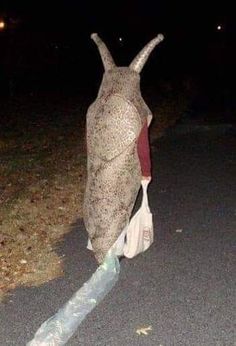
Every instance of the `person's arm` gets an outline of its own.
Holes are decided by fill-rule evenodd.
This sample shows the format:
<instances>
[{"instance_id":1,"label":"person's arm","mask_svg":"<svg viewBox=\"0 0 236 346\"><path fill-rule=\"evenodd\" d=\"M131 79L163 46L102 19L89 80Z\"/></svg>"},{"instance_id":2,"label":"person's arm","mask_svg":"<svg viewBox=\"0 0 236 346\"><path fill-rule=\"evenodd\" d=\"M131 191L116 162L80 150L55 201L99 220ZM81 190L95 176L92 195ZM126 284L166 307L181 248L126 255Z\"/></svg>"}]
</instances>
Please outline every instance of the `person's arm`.
<instances>
[{"instance_id":1,"label":"person's arm","mask_svg":"<svg viewBox=\"0 0 236 346\"><path fill-rule=\"evenodd\" d=\"M150 149L149 145L148 126L146 121L141 131L138 139L137 146L138 155L141 167L142 177L142 179L146 179L151 180L151 168Z\"/></svg>"}]
</instances>

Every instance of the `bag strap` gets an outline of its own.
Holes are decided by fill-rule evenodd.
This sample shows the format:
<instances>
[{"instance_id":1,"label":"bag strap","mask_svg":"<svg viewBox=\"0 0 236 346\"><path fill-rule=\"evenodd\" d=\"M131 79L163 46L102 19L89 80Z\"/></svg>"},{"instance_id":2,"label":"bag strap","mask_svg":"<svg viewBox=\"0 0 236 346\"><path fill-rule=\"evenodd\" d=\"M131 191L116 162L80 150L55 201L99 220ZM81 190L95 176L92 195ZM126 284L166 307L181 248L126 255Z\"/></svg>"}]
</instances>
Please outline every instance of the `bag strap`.
<instances>
[{"instance_id":1,"label":"bag strap","mask_svg":"<svg viewBox=\"0 0 236 346\"><path fill-rule=\"evenodd\" d=\"M150 213L149 203L148 200L148 196L147 192L148 186L150 182L149 180L141 180L141 182L143 194L142 202L141 207L145 207Z\"/></svg>"}]
</instances>

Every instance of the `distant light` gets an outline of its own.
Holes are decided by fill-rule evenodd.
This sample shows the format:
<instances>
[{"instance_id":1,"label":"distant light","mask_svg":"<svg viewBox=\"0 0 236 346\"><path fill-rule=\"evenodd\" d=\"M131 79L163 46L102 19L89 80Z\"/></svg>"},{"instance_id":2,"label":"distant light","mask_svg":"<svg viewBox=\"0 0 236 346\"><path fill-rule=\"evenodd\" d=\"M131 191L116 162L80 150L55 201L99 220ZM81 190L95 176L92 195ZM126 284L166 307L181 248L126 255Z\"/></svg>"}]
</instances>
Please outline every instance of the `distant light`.
<instances>
[{"instance_id":1,"label":"distant light","mask_svg":"<svg viewBox=\"0 0 236 346\"><path fill-rule=\"evenodd\" d=\"M5 22L4 21L0 21L0 30L5 28Z\"/></svg>"},{"instance_id":2,"label":"distant light","mask_svg":"<svg viewBox=\"0 0 236 346\"><path fill-rule=\"evenodd\" d=\"M217 28L218 31L221 31L222 30L222 26L220 25L218 25Z\"/></svg>"},{"instance_id":3,"label":"distant light","mask_svg":"<svg viewBox=\"0 0 236 346\"><path fill-rule=\"evenodd\" d=\"M123 40L123 38L121 37L119 37L119 41L122 42Z\"/></svg>"}]
</instances>

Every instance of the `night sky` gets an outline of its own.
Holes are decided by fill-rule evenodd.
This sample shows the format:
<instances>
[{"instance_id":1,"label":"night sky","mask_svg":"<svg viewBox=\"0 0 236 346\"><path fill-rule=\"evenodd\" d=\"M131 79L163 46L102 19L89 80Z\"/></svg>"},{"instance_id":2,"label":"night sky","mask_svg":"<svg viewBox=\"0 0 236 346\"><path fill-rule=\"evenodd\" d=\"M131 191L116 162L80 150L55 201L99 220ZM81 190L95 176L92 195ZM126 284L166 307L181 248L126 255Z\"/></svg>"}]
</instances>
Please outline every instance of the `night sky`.
<instances>
[{"instance_id":1,"label":"night sky","mask_svg":"<svg viewBox=\"0 0 236 346\"><path fill-rule=\"evenodd\" d=\"M113 35L118 34L128 34L133 35L139 32L144 36L150 36L159 31L176 36L188 36L190 33L195 34L203 34L210 35L216 28L217 24L222 24L229 33L232 29L234 18L234 11L227 1L216 2L202 1L153 1L128 0L112 1L108 2L104 1L93 1L89 0L85 1L74 0L48 1L10 1L6 0L1 2L0 9L3 14L7 15L19 15L24 21L24 25L29 28L41 31L45 30L65 31L73 32L74 35L84 35L93 31L100 31L101 33Z\"/></svg>"},{"instance_id":2,"label":"night sky","mask_svg":"<svg viewBox=\"0 0 236 346\"><path fill-rule=\"evenodd\" d=\"M14 56L14 48L30 65L41 54L43 63L52 59L51 65L59 65L63 74L71 65L75 69L80 65L86 64L101 71L102 66L98 67L98 57L95 46L90 39L91 32L98 32L110 49L118 65L127 65L138 51L152 38L158 33L163 33L165 37L164 41L153 53L145 69L147 75L151 76L153 71L159 71L169 75L185 73L198 74L201 70L203 74L210 69L214 75L214 68L221 71L226 69L226 75L233 68L235 57L235 28L234 11L227 1L216 2L202 1L137 1L132 0L110 1L81 1L77 0L45 1L12 1L6 0L1 2L0 9L0 17L6 21L6 28L0 32L0 43L3 52L8 51L8 55ZM31 51L26 59L24 56L29 47ZM40 62L34 64L39 66ZM4 55L0 58L4 60Z\"/></svg>"}]
</instances>

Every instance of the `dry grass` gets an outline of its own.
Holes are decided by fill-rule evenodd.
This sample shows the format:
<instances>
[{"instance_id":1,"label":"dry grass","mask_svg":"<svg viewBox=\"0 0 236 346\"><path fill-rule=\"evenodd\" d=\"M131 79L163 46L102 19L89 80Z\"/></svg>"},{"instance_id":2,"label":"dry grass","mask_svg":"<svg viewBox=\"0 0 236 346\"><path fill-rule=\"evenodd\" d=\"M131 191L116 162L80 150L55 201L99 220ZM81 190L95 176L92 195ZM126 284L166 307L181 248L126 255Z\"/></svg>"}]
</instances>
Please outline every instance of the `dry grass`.
<instances>
[{"instance_id":1,"label":"dry grass","mask_svg":"<svg viewBox=\"0 0 236 346\"><path fill-rule=\"evenodd\" d=\"M84 108L78 100L67 104L66 110L69 118L65 118L65 105L61 104L56 107L47 101L46 113L42 111L42 107L33 100L25 100L27 106L22 107L22 101L16 100L14 105L5 106L5 120L1 133L0 187L1 191L0 201L1 205L0 218L0 245L1 253L0 257L1 297L10 290L20 285L37 285L61 275L63 271L62 262L54 250L54 246L70 228L69 226L78 218L83 216L81 208L85 181L85 170L84 117L80 116Z\"/></svg>"}]
</instances>

